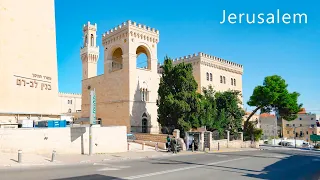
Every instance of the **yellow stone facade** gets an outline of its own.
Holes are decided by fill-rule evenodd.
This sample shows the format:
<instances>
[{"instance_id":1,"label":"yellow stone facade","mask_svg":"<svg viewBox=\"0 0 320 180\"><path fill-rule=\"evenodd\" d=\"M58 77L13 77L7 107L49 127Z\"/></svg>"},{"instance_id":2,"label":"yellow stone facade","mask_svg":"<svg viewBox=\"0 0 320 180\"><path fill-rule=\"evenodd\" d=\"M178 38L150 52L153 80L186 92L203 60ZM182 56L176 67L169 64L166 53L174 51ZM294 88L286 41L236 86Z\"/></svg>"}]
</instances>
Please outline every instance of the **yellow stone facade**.
<instances>
[{"instance_id":1,"label":"yellow stone facade","mask_svg":"<svg viewBox=\"0 0 320 180\"><path fill-rule=\"evenodd\" d=\"M0 69L1 75L0 82L1 86L0 91L0 124L15 124L20 120L30 119L36 121L41 120L60 119L61 113L67 113L69 110L74 111L81 109L81 95L62 93L58 93L58 75L57 62L55 17L54 0L30 0L26 1L8 0L0 0ZM72 99L75 104L63 104ZM77 103L75 99L78 99Z\"/></svg>"},{"instance_id":2,"label":"yellow stone facade","mask_svg":"<svg viewBox=\"0 0 320 180\"><path fill-rule=\"evenodd\" d=\"M83 26L83 46L80 51L83 68L82 95L82 117L87 118L90 116L90 91L94 89L96 93L97 113L97 119L101 120L103 125L123 125L127 126L129 132L136 132L159 133L159 125L157 121L157 108L158 90L161 74L161 68L157 58L157 45L159 41L159 31L141 24L131 21L127 21L103 34L102 42L104 53L104 74L97 76L97 65L99 49L96 43L96 39L97 25L88 23ZM182 62L192 63L194 69L193 73L199 85L199 93L202 88L211 85L218 91L225 91L230 89L242 91L242 80L243 66L238 64L216 57L202 53L182 57L174 60L175 64ZM147 55L147 66L144 68L136 68L137 57L141 54Z\"/></svg>"}]
</instances>

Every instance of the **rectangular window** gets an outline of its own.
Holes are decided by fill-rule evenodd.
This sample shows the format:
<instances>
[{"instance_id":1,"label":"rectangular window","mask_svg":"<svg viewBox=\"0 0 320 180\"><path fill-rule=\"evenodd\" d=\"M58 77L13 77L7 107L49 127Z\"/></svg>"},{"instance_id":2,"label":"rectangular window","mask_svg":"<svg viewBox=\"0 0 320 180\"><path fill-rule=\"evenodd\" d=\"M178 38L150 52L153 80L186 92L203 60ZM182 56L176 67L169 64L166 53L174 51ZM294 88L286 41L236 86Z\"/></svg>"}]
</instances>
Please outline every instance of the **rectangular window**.
<instances>
[{"instance_id":1,"label":"rectangular window","mask_svg":"<svg viewBox=\"0 0 320 180\"><path fill-rule=\"evenodd\" d=\"M286 124L287 127L289 127L289 124Z\"/></svg>"},{"instance_id":2,"label":"rectangular window","mask_svg":"<svg viewBox=\"0 0 320 180\"><path fill-rule=\"evenodd\" d=\"M302 127L302 124L300 124L300 127Z\"/></svg>"},{"instance_id":3,"label":"rectangular window","mask_svg":"<svg viewBox=\"0 0 320 180\"><path fill-rule=\"evenodd\" d=\"M212 73L210 73L210 81L212 81Z\"/></svg>"},{"instance_id":4,"label":"rectangular window","mask_svg":"<svg viewBox=\"0 0 320 180\"><path fill-rule=\"evenodd\" d=\"M220 76L220 83L223 83L223 78L224 77Z\"/></svg>"},{"instance_id":5,"label":"rectangular window","mask_svg":"<svg viewBox=\"0 0 320 180\"><path fill-rule=\"evenodd\" d=\"M234 79L234 83L233 83L235 87L236 85L236 79Z\"/></svg>"},{"instance_id":6,"label":"rectangular window","mask_svg":"<svg viewBox=\"0 0 320 180\"><path fill-rule=\"evenodd\" d=\"M288 134L290 134L288 130L287 133Z\"/></svg>"},{"instance_id":7,"label":"rectangular window","mask_svg":"<svg viewBox=\"0 0 320 180\"><path fill-rule=\"evenodd\" d=\"M291 124L293 125L294 128L295 126L295 124Z\"/></svg>"},{"instance_id":8,"label":"rectangular window","mask_svg":"<svg viewBox=\"0 0 320 180\"><path fill-rule=\"evenodd\" d=\"M209 73L207 71L206 76L207 81L209 81Z\"/></svg>"},{"instance_id":9,"label":"rectangular window","mask_svg":"<svg viewBox=\"0 0 320 180\"><path fill-rule=\"evenodd\" d=\"M226 84L226 79L224 75L223 78L223 83Z\"/></svg>"}]
</instances>

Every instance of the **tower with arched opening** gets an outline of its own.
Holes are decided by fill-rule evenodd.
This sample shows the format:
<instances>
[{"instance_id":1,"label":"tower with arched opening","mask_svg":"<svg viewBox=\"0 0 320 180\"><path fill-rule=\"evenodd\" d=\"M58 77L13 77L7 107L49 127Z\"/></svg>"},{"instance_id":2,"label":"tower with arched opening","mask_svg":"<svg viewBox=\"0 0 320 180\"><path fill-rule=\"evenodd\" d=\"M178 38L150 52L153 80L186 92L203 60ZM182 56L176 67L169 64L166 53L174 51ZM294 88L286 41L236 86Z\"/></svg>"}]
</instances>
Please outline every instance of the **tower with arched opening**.
<instances>
[{"instance_id":1,"label":"tower with arched opening","mask_svg":"<svg viewBox=\"0 0 320 180\"><path fill-rule=\"evenodd\" d=\"M82 85L82 117L89 117L89 91L94 88L96 92L97 100L97 117L102 119L101 125L124 125L128 127L128 132L139 132L158 133L159 129L157 119L157 109L156 100L158 96L157 93L159 82L159 76L157 72L157 45L159 41L159 31L149 27L131 21L127 21L103 34L102 41L104 49L104 74L98 76L83 78ZM90 36L84 38L86 43ZM82 70L86 70L85 65Z\"/></svg>"},{"instance_id":2,"label":"tower with arched opening","mask_svg":"<svg viewBox=\"0 0 320 180\"><path fill-rule=\"evenodd\" d=\"M97 34L96 36L97 28L97 24L92 25L89 21L88 23L84 25L83 30L83 46L80 51L81 58L82 62L82 73L83 79L91 78L92 77L97 76L97 63L99 56L99 48L96 44L96 40Z\"/></svg>"}]
</instances>

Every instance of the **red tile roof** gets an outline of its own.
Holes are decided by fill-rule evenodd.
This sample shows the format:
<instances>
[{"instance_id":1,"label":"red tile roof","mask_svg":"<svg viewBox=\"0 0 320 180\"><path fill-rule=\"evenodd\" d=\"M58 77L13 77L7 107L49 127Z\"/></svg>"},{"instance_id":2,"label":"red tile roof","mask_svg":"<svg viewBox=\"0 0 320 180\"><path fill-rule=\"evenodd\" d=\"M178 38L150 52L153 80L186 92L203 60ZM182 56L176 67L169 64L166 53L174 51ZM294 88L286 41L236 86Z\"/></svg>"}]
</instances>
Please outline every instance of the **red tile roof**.
<instances>
[{"instance_id":1,"label":"red tile roof","mask_svg":"<svg viewBox=\"0 0 320 180\"><path fill-rule=\"evenodd\" d=\"M267 113L263 113L259 115L261 116L259 117L275 117L275 115L273 114Z\"/></svg>"}]
</instances>

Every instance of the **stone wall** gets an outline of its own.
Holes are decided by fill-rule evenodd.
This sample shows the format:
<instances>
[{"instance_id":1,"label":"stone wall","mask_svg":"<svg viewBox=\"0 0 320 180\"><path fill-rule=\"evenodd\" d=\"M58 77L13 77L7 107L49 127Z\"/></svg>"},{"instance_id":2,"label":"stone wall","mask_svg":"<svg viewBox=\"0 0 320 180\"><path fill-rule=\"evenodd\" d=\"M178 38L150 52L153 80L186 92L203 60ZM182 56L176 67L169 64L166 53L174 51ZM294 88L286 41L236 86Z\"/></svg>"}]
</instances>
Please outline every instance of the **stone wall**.
<instances>
[{"instance_id":1,"label":"stone wall","mask_svg":"<svg viewBox=\"0 0 320 180\"><path fill-rule=\"evenodd\" d=\"M227 139L223 139L221 140L216 140L212 141L212 143L210 147L211 150L217 150L218 148L218 144L219 142L219 146L220 150L222 148L259 148L259 142L252 142L251 144L251 141L243 141L239 140L229 141L228 143Z\"/></svg>"},{"instance_id":2,"label":"stone wall","mask_svg":"<svg viewBox=\"0 0 320 180\"><path fill-rule=\"evenodd\" d=\"M54 150L56 150L58 154L89 154L89 127L73 127L71 128L53 128L21 129L0 129L0 152L16 153L20 148L25 153L29 153L46 154L50 153ZM126 126L114 126L112 127L92 127L93 147L93 153L108 153L123 152L127 151L127 147Z\"/></svg>"},{"instance_id":3,"label":"stone wall","mask_svg":"<svg viewBox=\"0 0 320 180\"><path fill-rule=\"evenodd\" d=\"M159 142L166 143L167 141L167 134L153 134L139 133L135 133L136 140L146 141ZM171 134L170 137L172 137Z\"/></svg>"}]
</instances>

